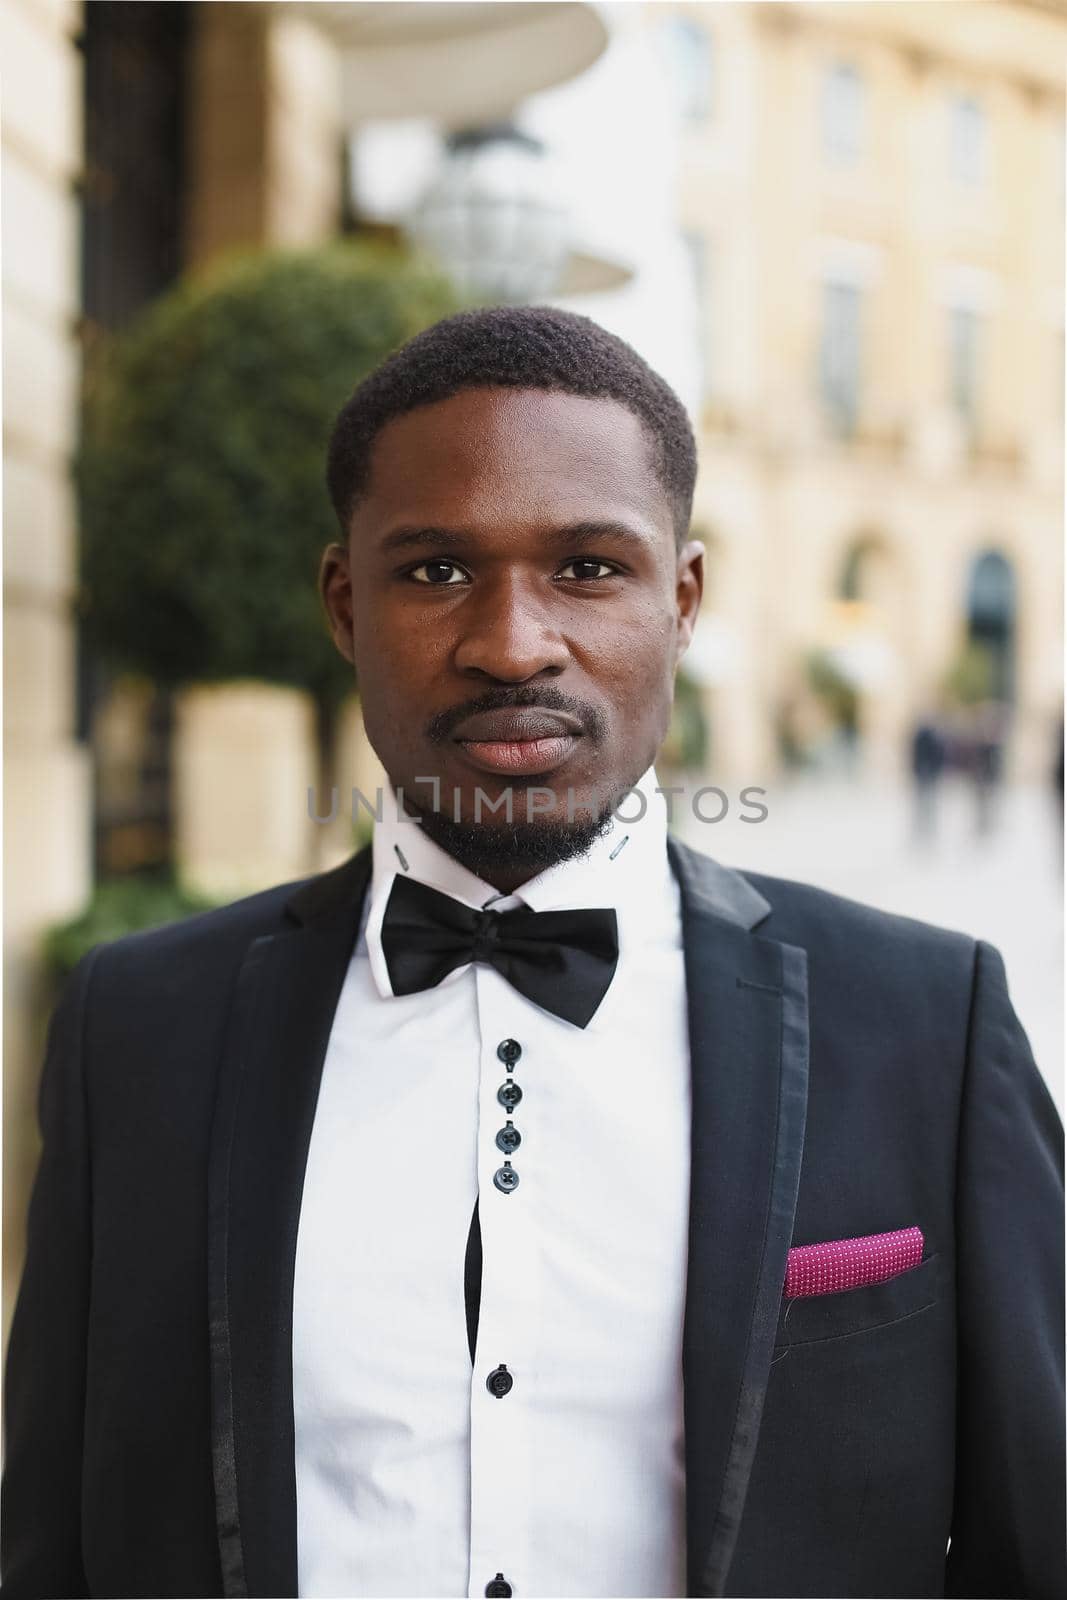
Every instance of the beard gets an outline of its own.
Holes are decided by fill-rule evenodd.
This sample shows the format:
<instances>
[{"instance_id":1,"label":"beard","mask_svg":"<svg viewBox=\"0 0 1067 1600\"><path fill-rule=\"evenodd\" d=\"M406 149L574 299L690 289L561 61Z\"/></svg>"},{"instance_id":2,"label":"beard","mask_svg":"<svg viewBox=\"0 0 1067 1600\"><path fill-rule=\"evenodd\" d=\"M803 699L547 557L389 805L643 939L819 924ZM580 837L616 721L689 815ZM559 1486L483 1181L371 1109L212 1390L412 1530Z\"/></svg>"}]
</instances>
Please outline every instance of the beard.
<instances>
[{"instance_id":1,"label":"beard","mask_svg":"<svg viewBox=\"0 0 1067 1600\"><path fill-rule=\"evenodd\" d=\"M495 873L511 874L522 870L529 878L562 862L584 855L609 826L616 800L608 800L597 813L563 821L548 817L518 822L458 822L441 810L414 808L421 821L425 834L468 870L490 882Z\"/></svg>"}]
</instances>

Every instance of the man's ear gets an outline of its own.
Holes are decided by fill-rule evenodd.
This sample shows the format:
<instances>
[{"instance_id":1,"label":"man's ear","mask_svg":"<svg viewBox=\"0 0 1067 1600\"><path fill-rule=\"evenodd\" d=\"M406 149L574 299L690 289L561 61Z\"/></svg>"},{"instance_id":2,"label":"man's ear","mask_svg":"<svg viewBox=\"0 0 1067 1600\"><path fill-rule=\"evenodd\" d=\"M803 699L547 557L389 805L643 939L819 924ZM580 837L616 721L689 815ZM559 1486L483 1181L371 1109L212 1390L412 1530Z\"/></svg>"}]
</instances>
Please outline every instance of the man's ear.
<instances>
[{"instance_id":1,"label":"man's ear","mask_svg":"<svg viewBox=\"0 0 1067 1600\"><path fill-rule=\"evenodd\" d=\"M347 548L339 543L331 543L325 549L320 566L319 588L326 612L333 641L343 657L354 665L353 620L353 599L349 558Z\"/></svg>"},{"instance_id":2,"label":"man's ear","mask_svg":"<svg viewBox=\"0 0 1067 1600\"><path fill-rule=\"evenodd\" d=\"M677 612L677 628L675 648L675 667L680 662L690 643L701 603L704 579L704 546L700 540L690 540L680 549L677 560L676 596Z\"/></svg>"}]
</instances>

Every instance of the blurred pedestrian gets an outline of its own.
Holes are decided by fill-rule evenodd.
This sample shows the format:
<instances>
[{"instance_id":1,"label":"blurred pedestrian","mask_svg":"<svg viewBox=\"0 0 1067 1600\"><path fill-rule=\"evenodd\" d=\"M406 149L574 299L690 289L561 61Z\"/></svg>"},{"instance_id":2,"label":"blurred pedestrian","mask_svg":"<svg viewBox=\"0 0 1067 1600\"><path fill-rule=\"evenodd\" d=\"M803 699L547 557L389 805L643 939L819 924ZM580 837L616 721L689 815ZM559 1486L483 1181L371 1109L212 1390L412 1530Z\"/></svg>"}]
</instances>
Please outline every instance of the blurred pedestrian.
<instances>
[{"instance_id":1,"label":"blurred pedestrian","mask_svg":"<svg viewBox=\"0 0 1067 1600\"><path fill-rule=\"evenodd\" d=\"M996 802L1003 776L1005 735L1006 731L1004 708L998 702L985 702L976 709L973 739L971 746L969 768L975 801L975 824L977 836L984 837L992 831L996 815Z\"/></svg>"},{"instance_id":2,"label":"blurred pedestrian","mask_svg":"<svg viewBox=\"0 0 1067 1600\"><path fill-rule=\"evenodd\" d=\"M936 830L937 793L946 762L946 741L940 728L933 718L923 718L916 724L911 740L911 767L913 782L913 829L916 840L931 840Z\"/></svg>"},{"instance_id":3,"label":"blurred pedestrian","mask_svg":"<svg viewBox=\"0 0 1067 1600\"><path fill-rule=\"evenodd\" d=\"M1064 715L1061 707L1055 730L1053 759L1050 773L1054 805L1057 859L1062 872L1064 855Z\"/></svg>"}]
</instances>

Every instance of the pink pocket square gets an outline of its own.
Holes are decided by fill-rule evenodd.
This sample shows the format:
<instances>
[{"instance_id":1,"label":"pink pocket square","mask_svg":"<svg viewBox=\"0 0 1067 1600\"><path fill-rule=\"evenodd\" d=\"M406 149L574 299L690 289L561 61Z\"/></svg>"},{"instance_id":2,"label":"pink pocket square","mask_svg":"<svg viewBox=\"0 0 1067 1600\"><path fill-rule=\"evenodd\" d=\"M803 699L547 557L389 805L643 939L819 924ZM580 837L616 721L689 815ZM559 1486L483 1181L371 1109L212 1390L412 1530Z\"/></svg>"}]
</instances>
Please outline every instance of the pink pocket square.
<instances>
[{"instance_id":1,"label":"pink pocket square","mask_svg":"<svg viewBox=\"0 0 1067 1600\"><path fill-rule=\"evenodd\" d=\"M790 1248L783 1296L787 1298L825 1294L882 1281L920 1264L923 1250L923 1234L919 1227L913 1226L889 1232L822 1242Z\"/></svg>"}]
</instances>

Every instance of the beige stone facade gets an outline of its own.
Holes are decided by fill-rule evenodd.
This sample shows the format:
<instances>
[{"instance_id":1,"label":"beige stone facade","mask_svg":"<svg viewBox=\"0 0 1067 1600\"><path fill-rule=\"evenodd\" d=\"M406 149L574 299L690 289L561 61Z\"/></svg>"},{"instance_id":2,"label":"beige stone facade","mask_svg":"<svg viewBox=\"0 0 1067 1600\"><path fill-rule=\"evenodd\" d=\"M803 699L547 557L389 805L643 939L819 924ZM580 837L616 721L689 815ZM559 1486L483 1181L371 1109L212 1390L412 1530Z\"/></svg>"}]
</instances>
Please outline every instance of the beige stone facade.
<instances>
[{"instance_id":1,"label":"beige stone facade","mask_svg":"<svg viewBox=\"0 0 1067 1600\"><path fill-rule=\"evenodd\" d=\"M706 382L695 524L709 543L711 583L707 607L722 664L708 693L715 770L735 780L755 780L775 769L775 721L790 701L804 702L804 659L814 649L851 640L870 666L859 709L868 761L876 772L899 767L912 718L933 703L966 634L968 577L978 556L994 550L1009 562L1016 583L1014 771L1025 776L1043 771L1061 698L1064 146L1063 71L1067 10L1059 5L862 3L673 6L711 83L685 134L681 220L697 247L705 298ZM836 436L820 400L820 323L831 283L842 283L857 310L855 416L850 436ZM973 414L963 418L951 392L953 311L958 307L974 333ZM842 582L850 552L858 552L858 592L847 603ZM663 26L660 6L649 10L650 26Z\"/></svg>"},{"instance_id":2,"label":"beige stone facade","mask_svg":"<svg viewBox=\"0 0 1067 1600\"><path fill-rule=\"evenodd\" d=\"M307 246L334 235L340 222L343 166L339 55L327 36L307 19L266 5L198 4L191 49L188 153L190 178L187 226L187 258L193 266L203 265L232 247L262 245Z\"/></svg>"},{"instance_id":3,"label":"beige stone facade","mask_svg":"<svg viewBox=\"0 0 1067 1600\"><path fill-rule=\"evenodd\" d=\"M0 57L5 65L2 113L2 227L4 499L5 564L4 569L4 935L5 939L3 1220L5 1329L25 1220L25 1195L37 1154L32 1135L36 1076L22 1065L38 1056L42 1042L38 942L47 925L79 908L89 886L89 774L87 753L73 739L75 676L71 604L75 572L76 528L69 465L75 436L78 361L73 332L79 307L78 211L74 183L80 168L81 132L80 61L73 42L80 10L73 0L8 0L0 9Z\"/></svg>"}]
</instances>

